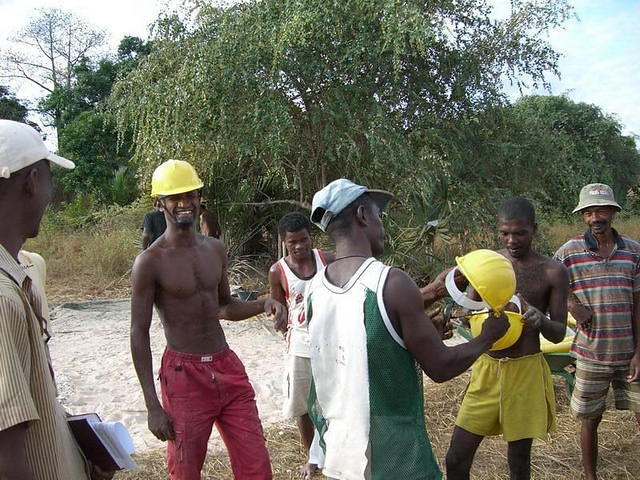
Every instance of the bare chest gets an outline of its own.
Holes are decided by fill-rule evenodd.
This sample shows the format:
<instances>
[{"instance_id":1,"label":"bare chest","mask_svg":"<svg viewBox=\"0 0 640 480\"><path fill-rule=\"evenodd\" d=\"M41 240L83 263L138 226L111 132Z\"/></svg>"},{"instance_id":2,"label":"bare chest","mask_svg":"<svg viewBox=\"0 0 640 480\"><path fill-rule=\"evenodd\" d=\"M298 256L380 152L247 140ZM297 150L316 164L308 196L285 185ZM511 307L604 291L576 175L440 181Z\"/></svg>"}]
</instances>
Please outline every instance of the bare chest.
<instances>
[{"instance_id":1,"label":"bare chest","mask_svg":"<svg viewBox=\"0 0 640 480\"><path fill-rule=\"evenodd\" d=\"M213 292L217 293L218 287L221 281L222 267L220 260L215 256L202 251L194 250L176 251L166 257L160 267L160 274L158 278L158 284L163 295L175 298L188 298L198 294Z\"/></svg>"},{"instance_id":2,"label":"bare chest","mask_svg":"<svg viewBox=\"0 0 640 480\"><path fill-rule=\"evenodd\" d=\"M517 290L529 303L542 310L545 311L548 306L551 287L546 270L546 262L537 262L529 265L514 265L514 269L516 274L517 284Z\"/></svg>"}]
</instances>

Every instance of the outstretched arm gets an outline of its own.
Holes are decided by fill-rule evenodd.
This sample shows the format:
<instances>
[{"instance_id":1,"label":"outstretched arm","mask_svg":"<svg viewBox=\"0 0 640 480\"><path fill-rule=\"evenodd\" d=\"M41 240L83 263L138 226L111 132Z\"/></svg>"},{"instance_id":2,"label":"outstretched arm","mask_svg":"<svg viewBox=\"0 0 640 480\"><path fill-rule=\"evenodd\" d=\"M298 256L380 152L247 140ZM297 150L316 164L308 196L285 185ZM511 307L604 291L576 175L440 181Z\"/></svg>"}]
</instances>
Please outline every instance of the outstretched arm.
<instances>
[{"instance_id":1,"label":"outstretched arm","mask_svg":"<svg viewBox=\"0 0 640 480\"><path fill-rule=\"evenodd\" d=\"M130 337L132 358L137 375L142 388L145 402L148 412L148 422L149 428L155 436L161 440L174 439L173 424L162 407L158 398L153 377L152 358L150 344L149 330L152 318L152 311L155 293L155 282L153 274L153 265L152 258L145 256L147 251L136 258L132 270L131 332Z\"/></svg>"},{"instance_id":2,"label":"outstretched arm","mask_svg":"<svg viewBox=\"0 0 640 480\"><path fill-rule=\"evenodd\" d=\"M255 316L263 312L269 315L274 315L276 324L286 320L286 315L284 306L276 300L269 298L245 302L237 298L231 296L227 271L227 257L222 246L220 253L223 267L221 280L218 289L218 293L220 309L218 314L220 319L235 321L242 320Z\"/></svg>"},{"instance_id":3,"label":"outstretched arm","mask_svg":"<svg viewBox=\"0 0 640 480\"><path fill-rule=\"evenodd\" d=\"M449 294L446 288L445 281L447 274L455 267L451 267L444 270L437 275L431 283L420 289L420 292L423 300L424 308L427 308L438 300L449 295ZM463 289L468 285L468 282L459 270L455 274L454 278L458 288Z\"/></svg>"},{"instance_id":4,"label":"outstretched arm","mask_svg":"<svg viewBox=\"0 0 640 480\"><path fill-rule=\"evenodd\" d=\"M433 380L437 382L444 382L466 371L481 354L490 348L493 343L505 333L508 327L508 322L505 316L485 321L481 334L467 343L451 347L446 346L442 341L433 324L424 312L424 303L422 294L411 278L401 270L391 269L384 290L384 302L393 324L404 341L408 349L419 363L426 374Z\"/></svg>"},{"instance_id":5,"label":"outstretched arm","mask_svg":"<svg viewBox=\"0 0 640 480\"><path fill-rule=\"evenodd\" d=\"M281 277L279 268L276 262L270 269L268 275L271 298L275 300L283 305L286 313L286 294L282 285ZM274 326L276 331L285 332L287 331L287 320L285 316L284 321L276 322Z\"/></svg>"}]
</instances>

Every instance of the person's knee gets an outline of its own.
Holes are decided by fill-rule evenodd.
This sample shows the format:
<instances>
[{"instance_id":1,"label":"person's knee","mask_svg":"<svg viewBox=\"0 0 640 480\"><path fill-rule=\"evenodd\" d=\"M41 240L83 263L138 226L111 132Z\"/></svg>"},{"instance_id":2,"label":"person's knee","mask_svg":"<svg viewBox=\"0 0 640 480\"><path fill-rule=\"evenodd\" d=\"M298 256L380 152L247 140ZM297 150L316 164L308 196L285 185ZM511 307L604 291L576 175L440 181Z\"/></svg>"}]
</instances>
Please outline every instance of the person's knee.
<instances>
[{"instance_id":1,"label":"person's knee","mask_svg":"<svg viewBox=\"0 0 640 480\"><path fill-rule=\"evenodd\" d=\"M602 415L598 415L597 417L585 418L582 419L582 428L586 430L592 431L597 429L602 419Z\"/></svg>"}]
</instances>

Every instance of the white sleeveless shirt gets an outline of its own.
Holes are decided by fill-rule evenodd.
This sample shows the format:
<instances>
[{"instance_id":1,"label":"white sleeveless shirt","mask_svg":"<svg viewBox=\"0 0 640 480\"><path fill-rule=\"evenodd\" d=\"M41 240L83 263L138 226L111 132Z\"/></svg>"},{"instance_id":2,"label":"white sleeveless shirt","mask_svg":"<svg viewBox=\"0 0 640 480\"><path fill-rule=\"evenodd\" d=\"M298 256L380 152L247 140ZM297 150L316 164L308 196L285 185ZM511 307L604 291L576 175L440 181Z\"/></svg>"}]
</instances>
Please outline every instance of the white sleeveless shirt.
<instances>
[{"instance_id":1,"label":"white sleeveless shirt","mask_svg":"<svg viewBox=\"0 0 640 480\"><path fill-rule=\"evenodd\" d=\"M283 257L277 263L281 277L281 281L285 296L288 312L287 353L297 356L310 358L309 343L308 324L305 313L304 306L305 303L304 298L306 287L313 277L305 278L301 278L293 272ZM314 258L316 273L321 270L327 264L321 250L313 248L312 253Z\"/></svg>"}]
</instances>

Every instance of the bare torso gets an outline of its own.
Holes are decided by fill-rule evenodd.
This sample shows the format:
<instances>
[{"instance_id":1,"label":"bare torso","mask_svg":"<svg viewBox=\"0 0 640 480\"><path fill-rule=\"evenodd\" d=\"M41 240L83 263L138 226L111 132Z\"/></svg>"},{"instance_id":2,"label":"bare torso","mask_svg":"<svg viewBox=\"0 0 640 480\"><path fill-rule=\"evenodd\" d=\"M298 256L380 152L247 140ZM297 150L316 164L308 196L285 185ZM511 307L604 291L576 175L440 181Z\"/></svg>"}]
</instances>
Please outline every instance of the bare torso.
<instances>
[{"instance_id":1,"label":"bare torso","mask_svg":"<svg viewBox=\"0 0 640 480\"><path fill-rule=\"evenodd\" d=\"M529 303L543 312L548 311L553 285L551 280L552 270L556 267L551 259L532 251L525 261L513 261L505 249L498 252L511 260L516 275L517 285L517 292ZM524 327L520 339L508 349L487 352L494 358L517 357L528 355L540 352L540 330Z\"/></svg>"},{"instance_id":2,"label":"bare torso","mask_svg":"<svg viewBox=\"0 0 640 480\"><path fill-rule=\"evenodd\" d=\"M177 351L195 353L214 353L226 347L227 343L218 318L220 306L219 293L222 288L228 288L226 277L223 273L226 259L223 243L214 238L196 235L194 244L187 246L172 246L162 238L153 244L145 253L153 256L149 260L155 285L154 304L162 322L168 348Z\"/></svg>"}]
</instances>

